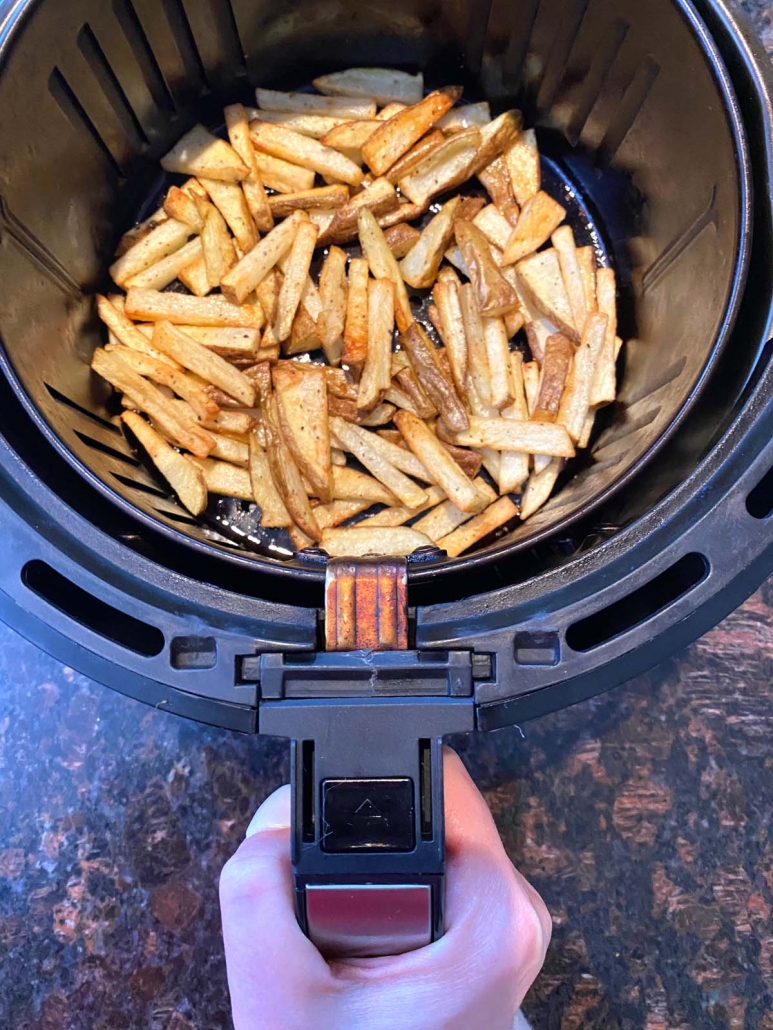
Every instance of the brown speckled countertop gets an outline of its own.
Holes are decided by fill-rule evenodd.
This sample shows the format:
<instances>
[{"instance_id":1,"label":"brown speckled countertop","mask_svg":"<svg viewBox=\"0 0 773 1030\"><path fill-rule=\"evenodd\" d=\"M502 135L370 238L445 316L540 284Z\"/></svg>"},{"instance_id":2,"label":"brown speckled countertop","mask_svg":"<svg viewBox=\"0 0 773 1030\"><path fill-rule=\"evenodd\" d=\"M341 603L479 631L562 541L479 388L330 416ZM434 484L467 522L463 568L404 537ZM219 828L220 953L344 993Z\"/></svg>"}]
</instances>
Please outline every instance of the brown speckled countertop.
<instances>
[{"instance_id":1,"label":"brown speckled countertop","mask_svg":"<svg viewBox=\"0 0 773 1030\"><path fill-rule=\"evenodd\" d=\"M547 964L525 1008L539 1030L773 1030L773 582L719 627L666 665L605 696L523 727L469 738L459 748L491 805L512 859L542 892L554 917L555 933ZM88 682L0 626L0 1029L11 1030L227 1030L231 1026L217 903L217 878L259 802L287 777L287 750L277 742L243 738L166 716ZM760 0L745 0L764 41L773 54L773 8Z\"/></svg>"}]
</instances>

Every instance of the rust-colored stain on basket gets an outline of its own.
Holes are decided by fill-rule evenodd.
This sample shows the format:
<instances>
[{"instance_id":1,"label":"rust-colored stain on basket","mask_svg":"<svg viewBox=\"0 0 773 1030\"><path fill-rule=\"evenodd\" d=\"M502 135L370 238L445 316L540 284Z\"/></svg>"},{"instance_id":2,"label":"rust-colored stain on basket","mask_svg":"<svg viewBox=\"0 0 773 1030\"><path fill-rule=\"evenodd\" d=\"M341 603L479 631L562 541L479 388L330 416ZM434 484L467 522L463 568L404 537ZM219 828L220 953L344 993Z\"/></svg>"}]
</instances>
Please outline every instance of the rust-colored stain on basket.
<instances>
[{"instance_id":1,"label":"rust-colored stain on basket","mask_svg":"<svg viewBox=\"0 0 773 1030\"><path fill-rule=\"evenodd\" d=\"M366 558L355 561L350 559L336 559L328 562L326 580L326 647L327 651L370 650L406 650L408 645L407 592L407 566L405 560L397 558Z\"/></svg>"}]
</instances>

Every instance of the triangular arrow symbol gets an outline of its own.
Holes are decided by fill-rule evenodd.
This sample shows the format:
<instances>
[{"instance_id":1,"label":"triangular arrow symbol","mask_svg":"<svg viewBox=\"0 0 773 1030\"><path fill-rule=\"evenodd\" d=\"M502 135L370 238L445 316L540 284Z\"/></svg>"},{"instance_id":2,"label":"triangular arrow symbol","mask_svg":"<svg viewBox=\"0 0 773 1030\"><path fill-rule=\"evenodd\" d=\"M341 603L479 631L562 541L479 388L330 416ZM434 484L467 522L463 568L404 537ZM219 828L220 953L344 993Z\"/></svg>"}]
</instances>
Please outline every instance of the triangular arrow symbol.
<instances>
[{"instance_id":1,"label":"triangular arrow symbol","mask_svg":"<svg viewBox=\"0 0 773 1030\"><path fill-rule=\"evenodd\" d=\"M369 820L380 819L384 818L381 812L376 807L370 799L365 799L355 811L355 816L362 816Z\"/></svg>"}]
</instances>

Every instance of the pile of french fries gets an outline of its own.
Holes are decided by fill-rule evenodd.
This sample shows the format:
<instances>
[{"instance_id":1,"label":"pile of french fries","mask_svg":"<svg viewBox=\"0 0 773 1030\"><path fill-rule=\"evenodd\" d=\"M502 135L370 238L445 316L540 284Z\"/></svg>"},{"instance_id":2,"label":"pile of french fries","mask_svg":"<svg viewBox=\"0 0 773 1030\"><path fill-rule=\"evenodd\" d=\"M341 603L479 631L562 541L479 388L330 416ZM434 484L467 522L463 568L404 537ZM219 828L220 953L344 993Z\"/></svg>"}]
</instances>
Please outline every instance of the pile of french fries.
<instances>
[{"instance_id":1,"label":"pile of french fries","mask_svg":"<svg viewBox=\"0 0 773 1030\"><path fill-rule=\"evenodd\" d=\"M526 520L549 499L565 462L588 444L598 408L615 401L618 352L615 274L598 266L592 247L577 247L563 206L541 189L540 158L534 132L524 129L520 112L511 109L492 119L487 103L457 106L462 89L451 86L425 94L422 76L384 69L353 69L316 79L316 95L257 89L257 109L236 104L225 109L228 142L198 125L161 161L165 171L187 177L169 189L161 209L122 238L110 273L121 292L97 298L110 339L93 357L93 369L121 394L123 424L194 516L202 514L212 493L257 503L264 528L287 528L296 549L320 546L330 555L405 554L432 544L456 557L518 518ZM432 291L428 322L416 321L409 291Z\"/></svg>"}]
</instances>

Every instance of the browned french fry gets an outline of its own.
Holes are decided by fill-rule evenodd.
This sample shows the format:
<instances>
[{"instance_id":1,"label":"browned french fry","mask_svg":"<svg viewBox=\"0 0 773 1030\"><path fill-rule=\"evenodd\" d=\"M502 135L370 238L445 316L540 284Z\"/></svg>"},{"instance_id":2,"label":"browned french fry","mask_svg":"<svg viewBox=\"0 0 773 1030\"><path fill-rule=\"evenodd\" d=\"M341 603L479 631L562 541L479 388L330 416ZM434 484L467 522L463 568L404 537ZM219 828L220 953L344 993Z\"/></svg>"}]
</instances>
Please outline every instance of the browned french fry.
<instances>
[{"instance_id":1,"label":"browned french fry","mask_svg":"<svg viewBox=\"0 0 773 1030\"><path fill-rule=\"evenodd\" d=\"M411 397L400 387L393 382L389 389L385 395L385 401L397 408L409 411L414 414L420 414Z\"/></svg>"},{"instance_id":2,"label":"browned french fry","mask_svg":"<svg viewBox=\"0 0 773 1030\"><path fill-rule=\"evenodd\" d=\"M481 126L480 131L481 142L473 169L473 174L483 171L496 159L502 155L504 150L519 136L523 123L523 118L521 112L514 109L509 109L491 121Z\"/></svg>"},{"instance_id":3,"label":"browned french fry","mask_svg":"<svg viewBox=\"0 0 773 1030\"><path fill-rule=\"evenodd\" d=\"M547 341L543 363L539 396L533 414L535 421L553 422L557 417L565 387L569 377L575 349L571 341L565 336L559 333L550 337Z\"/></svg>"},{"instance_id":4,"label":"browned french fry","mask_svg":"<svg viewBox=\"0 0 773 1030\"><path fill-rule=\"evenodd\" d=\"M344 185L333 185L308 190L297 193L275 195L268 198L268 203L273 216L277 218L283 218L289 216L296 210L332 210L341 207L349 201L349 188Z\"/></svg>"},{"instance_id":5,"label":"browned french fry","mask_svg":"<svg viewBox=\"0 0 773 1030\"><path fill-rule=\"evenodd\" d=\"M558 256L555 250L548 250L530 256L520 261L516 267L518 281L534 306L563 332L573 340L579 340L580 335L574 321L572 311L562 275Z\"/></svg>"},{"instance_id":6,"label":"browned french fry","mask_svg":"<svg viewBox=\"0 0 773 1030\"><path fill-rule=\"evenodd\" d=\"M164 170L192 176L203 176L228 182L240 182L248 177L250 169L241 159L232 146L216 137L202 126L198 125L188 132L178 143L160 162Z\"/></svg>"},{"instance_id":7,"label":"browned french fry","mask_svg":"<svg viewBox=\"0 0 773 1030\"><path fill-rule=\"evenodd\" d=\"M161 353L155 348L149 340L112 301L102 295L97 295L97 310L101 320L120 343L138 352L157 358L162 358Z\"/></svg>"},{"instance_id":8,"label":"browned french fry","mask_svg":"<svg viewBox=\"0 0 773 1030\"><path fill-rule=\"evenodd\" d=\"M597 292L599 312L607 317L607 326L605 342L599 354L589 403L595 408L614 402L617 393L616 372L616 346L617 322L616 299L616 280L614 270L610 268L600 268L597 272Z\"/></svg>"},{"instance_id":9,"label":"browned french fry","mask_svg":"<svg viewBox=\"0 0 773 1030\"><path fill-rule=\"evenodd\" d=\"M449 87L430 94L425 98L395 115L381 126L364 144L362 150L364 159L375 175L382 175L401 157L454 105L461 95L461 87Z\"/></svg>"},{"instance_id":10,"label":"browned french fry","mask_svg":"<svg viewBox=\"0 0 773 1030\"><path fill-rule=\"evenodd\" d=\"M406 223L399 223L386 230L384 234L388 245L394 256L398 260L407 256L417 243L421 235L418 229L413 226Z\"/></svg>"},{"instance_id":11,"label":"browned french fry","mask_svg":"<svg viewBox=\"0 0 773 1030\"><path fill-rule=\"evenodd\" d=\"M411 406L406 410L413 410L420 418L429 419L437 416L438 412L427 396L411 366L399 371L395 377L395 385L411 400Z\"/></svg>"},{"instance_id":12,"label":"browned french fry","mask_svg":"<svg viewBox=\"0 0 773 1030\"><path fill-rule=\"evenodd\" d=\"M285 442L279 426L279 417L276 397L267 392L261 391L261 413L266 440L266 451L274 483L294 522L303 532L313 540L319 540L321 533L304 486L302 477L291 451Z\"/></svg>"},{"instance_id":13,"label":"browned french fry","mask_svg":"<svg viewBox=\"0 0 773 1030\"><path fill-rule=\"evenodd\" d=\"M187 336L169 322L160 322L156 328L153 338L153 344L156 349L171 357L180 364L239 401L244 407L251 407L255 402L255 389L248 379L228 362L192 338Z\"/></svg>"},{"instance_id":14,"label":"browned french fry","mask_svg":"<svg viewBox=\"0 0 773 1030\"><path fill-rule=\"evenodd\" d=\"M388 169L385 175L393 184L397 184L401 178L407 175L431 153L442 145L445 141L445 137L440 130L434 129L422 138Z\"/></svg>"},{"instance_id":15,"label":"browned french fry","mask_svg":"<svg viewBox=\"0 0 773 1030\"><path fill-rule=\"evenodd\" d=\"M515 263L533 253L547 241L563 221L566 216L566 210L546 193L541 190L525 204L503 255L503 265L509 265Z\"/></svg>"},{"instance_id":16,"label":"browned french fry","mask_svg":"<svg viewBox=\"0 0 773 1030\"><path fill-rule=\"evenodd\" d=\"M434 284L445 252L454 234L454 222L462 202L460 197L454 197L446 203L427 225L423 231L419 240L399 266L402 277L406 283L417 289L428 288Z\"/></svg>"},{"instance_id":17,"label":"browned french fry","mask_svg":"<svg viewBox=\"0 0 773 1030\"><path fill-rule=\"evenodd\" d=\"M358 219L358 229L363 255L367 260L374 279L388 278L393 281L395 288L395 315L399 332L404 332L413 321L413 315L406 288L397 263L372 212L365 208L360 211Z\"/></svg>"},{"instance_id":18,"label":"browned french fry","mask_svg":"<svg viewBox=\"0 0 773 1030\"><path fill-rule=\"evenodd\" d=\"M470 222L457 220L455 224L456 240L469 273L475 292L478 309L482 315L493 317L501 315L518 306L518 297L514 288L502 275L492 256L489 244L482 232Z\"/></svg>"},{"instance_id":19,"label":"browned french fry","mask_svg":"<svg viewBox=\"0 0 773 1030\"><path fill-rule=\"evenodd\" d=\"M569 301L574 323L577 329L581 334L587 313L585 290L572 229L568 226L562 226L553 233L551 241L558 256L561 272Z\"/></svg>"},{"instance_id":20,"label":"browned french fry","mask_svg":"<svg viewBox=\"0 0 773 1030\"><path fill-rule=\"evenodd\" d=\"M282 193L291 194L312 189L315 181L315 171L261 152L255 152L255 162L264 186Z\"/></svg>"},{"instance_id":21,"label":"browned french fry","mask_svg":"<svg viewBox=\"0 0 773 1030\"><path fill-rule=\"evenodd\" d=\"M223 278L236 262L236 253L224 219L219 210L211 205L205 219L205 223L201 238L201 245L209 284L210 288L219 287Z\"/></svg>"},{"instance_id":22,"label":"browned french fry","mask_svg":"<svg viewBox=\"0 0 773 1030\"><path fill-rule=\"evenodd\" d=\"M364 501L369 504L382 503L394 506L397 502L394 494L376 479L348 466L333 466L333 484L334 496L335 500Z\"/></svg>"},{"instance_id":23,"label":"browned french fry","mask_svg":"<svg viewBox=\"0 0 773 1030\"><path fill-rule=\"evenodd\" d=\"M257 305L247 305L237 306L218 296L201 298L134 288L129 290L126 302L126 313L129 318L151 322L168 321L178 325L194 325L214 327L261 328L264 321L262 309Z\"/></svg>"},{"instance_id":24,"label":"browned french fry","mask_svg":"<svg viewBox=\"0 0 773 1030\"><path fill-rule=\"evenodd\" d=\"M128 348L118 346L123 361L138 374L150 379L157 384L170 388L178 396L188 402L193 410L200 419L205 420L215 418L219 411L219 407L195 378L184 373L176 362L171 363L165 358L156 358ZM110 344L105 349L110 354L115 346Z\"/></svg>"},{"instance_id":25,"label":"browned french fry","mask_svg":"<svg viewBox=\"0 0 773 1030\"><path fill-rule=\"evenodd\" d=\"M448 277L440 277L434 289L433 293L442 329L442 335L456 388L460 396L464 396L468 371L468 357L467 338L460 300L458 280L454 281Z\"/></svg>"},{"instance_id":26,"label":"browned french fry","mask_svg":"<svg viewBox=\"0 0 773 1030\"><path fill-rule=\"evenodd\" d=\"M200 233L203 228L203 220L193 197L183 189L172 185L166 196L163 209L169 218L185 224L190 228L191 232Z\"/></svg>"},{"instance_id":27,"label":"browned french fry","mask_svg":"<svg viewBox=\"0 0 773 1030\"><path fill-rule=\"evenodd\" d=\"M468 377L466 389L483 404L489 407L492 403L491 388L491 374L482 318L478 310L474 287L470 282L462 286L459 292L461 310L467 349L467 361Z\"/></svg>"},{"instance_id":28,"label":"browned french fry","mask_svg":"<svg viewBox=\"0 0 773 1030\"><path fill-rule=\"evenodd\" d=\"M213 179L201 178L199 180L206 190L215 206L219 211L232 232L241 250L246 253L254 248L258 241L258 233L243 190L239 184L225 183Z\"/></svg>"},{"instance_id":29,"label":"browned french fry","mask_svg":"<svg viewBox=\"0 0 773 1030\"><path fill-rule=\"evenodd\" d=\"M399 208L399 200L394 186L384 177L373 182L349 200L347 204L337 210L322 242L329 241L344 242L356 236L359 212L367 207L376 217Z\"/></svg>"},{"instance_id":30,"label":"browned french fry","mask_svg":"<svg viewBox=\"0 0 773 1030\"><path fill-rule=\"evenodd\" d=\"M489 242L494 244L500 251L504 251L511 236L513 227L507 219L494 204L488 204L472 220L474 225L481 231Z\"/></svg>"},{"instance_id":31,"label":"browned french fry","mask_svg":"<svg viewBox=\"0 0 773 1030\"><path fill-rule=\"evenodd\" d=\"M274 482L268 457L256 431L251 431L249 443L249 469L252 494L261 511L261 526L268 528L290 527L292 519Z\"/></svg>"},{"instance_id":32,"label":"browned french fry","mask_svg":"<svg viewBox=\"0 0 773 1030\"><path fill-rule=\"evenodd\" d=\"M576 253L584 288L586 307L586 314L592 314L598 310L596 295L596 257L593 247L578 248Z\"/></svg>"},{"instance_id":33,"label":"browned french fry","mask_svg":"<svg viewBox=\"0 0 773 1030\"><path fill-rule=\"evenodd\" d=\"M524 452L502 451L500 460L499 475L497 479L501 495L520 491L529 476L529 455ZM524 388L523 359L520 352L512 352L510 356L511 372L513 387L513 404L502 411L502 418L518 421L527 421L530 416Z\"/></svg>"},{"instance_id":34,"label":"browned french fry","mask_svg":"<svg viewBox=\"0 0 773 1030\"><path fill-rule=\"evenodd\" d=\"M409 105L406 103L394 101L382 108L376 115L376 119L380 121L387 121L396 114L403 110ZM421 97L417 97L415 102L421 99Z\"/></svg>"},{"instance_id":35,"label":"browned french fry","mask_svg":"<svg viewBox=\"0 0 773 1030\"><path fill-rule=\"evenodd\" d=\"M110 274L114 282L123 288L133 278L165 258L181 249L187 242L191 234L190 226L172 219L167 219L142 238L120 257L110 268Z\"/></svg>"},{"instance_id":36,"label":"browned french fry","mask_svg":"<svg viewBox=\"0 0 773 1030\"><path fill-rule=\"evenodd\" d=\"M163 395L157 387L131 369L117 352L109 353L97 348L92 359L92 369L105 379L139 410L147 414L158 428L182 447L200 457L206 457L214 447L214 440L210 434L199 428L192 412L190 420L180 415L176 405Z\"/></svg>"},{"instance_id":37,"label":"browned french fry","mask_svg":"<svg viewBox=\"0 0 773 1030\"><path fill-rule=\"evenodd\" d=\"M312 316L305 303L301 301L294 320L290 337L282 346L283 352L289 356L313 351L321 347L321 342L316 321Z\"/></svg>"},{"instance_id":38,"label":"browned french fry","mask_svg":"<svg viewBox=\"0 0 773 1030\"><path fill-rule=\"evenodd\" d=\"M370 529L358 526L356 527L324 530L322 534L321 547L332 557L359 557L371 554L405 556L422 547L431 546L431 541L425 536L408 527Z\"/></svg>"},{"instance_id":39,"label":"browned french fry","mask_svg":"<svg viewBox=\"0 0 773 1030\"><path fill-rule=\"evenodd\" d=\"M395 415L394 420L413 453L425 468L431 471L434 482L442 488L451 501L462 510L473 512L481 511L486 503L486 498L480 493L475 485L457 464L437 438L421 419L407 411L401 411Z\"/></svg>"},{"instance_id":40,"label":"browned french fry","mask_svg":"<svg viewBox=\"0 0 773 1030\"><path fill-rule=\"evenodd\" d=\"M270 125L264 122L252 122L250 128L251 140L256 148L275 157L309 169L319 174L331 176L334 180L344 182L357 187L362 181L364 173L357 165L335 149L325 146L316 140L280 126Z\"/></svg>"},{"instance_id":41,"label":"browned french fry","mask_svg":"<svg viewBox=\"0 0 773 1030\"><path fill-rule=\"evenodd\" d=\"M201 254L190 264L181 270L178 274L179 281L197 298L204 298L211 292L211 288L204 255L202 250Z\"/></svg>"},{"instance_id":42,"label":"browned french fry","mask_svg":"<svg viewBox=\"0 0 773 1030\"><path fill-rule=\"evenodd\" d=\"M608 319L606 315L598 313L588 317L583 334L581 343L574 356L570 377L563 395L557 419L566 429L576 442L580 439L588 412L595 373L599 357L606 341ZM537 448L534 453L551 453L542 448Z\"/></svg>"},{"instance_id":43,"label":"browned french fry","mask_svg":"<svg viewBox=\"0 0 773 1030\"><path fill-rule=\"evenodd\" d=\"M444 132L451 133L472 127L481 128L491 122L491 114L488 102L480 102L454 108L441 118L436 126Z\"/></svg>"},{"instance_id":44,"label":"browned french fry","mask_svg":"<svg viewBox=\"0 0 773 1030\"><path fill-rule=\"evenodd\" d=\"M426 492L396 468L376 450L371 440L363 438L356 428L337 416L330 419L331 427L336 437L346 449L351 453L385 486L405 505L411 507L419 507L426 499Z\"/></svg>"},{"instance_id":45,"label":"browned french fry","mask_svg":"<svg viewBox=\"0 0 773 1030\"><path fill-rule=\"evenodd\" d=\"M224 115L231 145L249 170L249 174L242 184L245 198L256 227L260 232L268 232L273 226L273 219L249 134L249 123L246 111L242 104L236 104L225 107Z\"/></svg>"},{"instance_id":46,"label":"browned french fry","mask_svg":"<svg viewBox=\"0 0 773 1030\"><path fill-rule=\"evenodd\" d=\"M510 363L510 355L508 337L503 318L483 318L483 330L488 360L491 405L499 410L511 405L514 396Z\"/></svg>"},{"instance_id":47,"label":"browned french fry","mask_svg":"<svg viewBox=\"0 0 773 1030\"><path fill-rule=\"evenodd\" d=\"M509 219L510 206L515 204L515 199L505 158L500 155L487 166L477 172L478 178L488 193L493 203Z\"/></svg>"},{"instance_id":48,"label":"browned french fry","mask_svg":"<svg viewBox=\"0 0 773 1030\"><path fill-rule=\"evenodd\" d=\"M530 200L539 193L541 186L541 178L540 159L536 137L534 130L525 130L505 148L504 154L514 194L519 205L523 206Z\"/></svg>"},{"instance_id":49,"label":"browned french fry","mask_svg":"<svg viewBox=\"0 0 773 1030\"><path fill-rule=\"evenodd\" d=\"M547 502L554 488L563 465L562 459L553 459L547 466L540 471L532 474L523 495L521 502L520 518L525 521Z\"/></svg>"},{"instance_id":50,"label":"browned french fry","mask_svg":"<svg viewBox=\"0 0 773 1030\"><path fill-rule=\"evenodd\" d=\"M411 104L419 102L423 95L424 83L422 74L411 75L398 70L382 68L352 68L344 71L319 77L312 82L318 91L329 96L361 97L382 105L398 102L402 104Z\"/></svg>"},{"instance_id":51,"label":"browned french fry","mask_svg":"<svg viewBox=\"0 0 773 1030\"><path fill-rule=\"evenodd\" d=\"M544 422L517 422L510 419L472 417L469 431L455 435L455 442L461 446L476 447L489 447L496 450L523 452L531 454L542 454L559 457L573 457L575 452L571 439L563 424L556 424Z\"/></svg>"},{"instance_id":52,"label":"browned french fry","mask_svg":"<svg viewBox=\"0 0 773 1030\"><path fill-rule=\"evenodd\" d=\"M317 225L307 220L298 225L292 245L287 267L277 303L277 312L274 324L274 334L280 342L290 337L295 317L302 297L315 247L318 233Z\"/></svg>"},{"instance_id":53,"label":"browned french fry","mask_svg":"<svg viewBox=\"0 0 773 1030\"><path fill-rule=\"evenodd\" d=\"M397 225L423 217L427 213L428 205L422 206L416 205L402 198L397 208L386 214L377 216L377 221L380 227L385 230Z\"/></svg>"},{"instance_id":54,"label":"browned french fry","mask_svg":"<svg viewBox=\"0 0 773 1030\"><path fill-rule=\"evenodd\" d=\"M222 280L222 289L224 296L234 304L241 304L278 262L290 249L300 226L310 224L307 214L303 211L296 211L272 230L248 253L235 266ZM316 226L313 226L316 241Z\"/></svg>"},{"instance_id":55,"label":"browned french fry","mask_svg":"<svg viewBox=\"0 0 773 1030\"><path fill-rule=\"evenodd\" d=\"M139 241L147 236L163 222L169 219L166 213L162 207L147 219L127 231L121 238L115 252L115 257L119 258L135 246ZM181 222L185 219L179 219Z\"/></svg>"},{"instance_id":56,"label":"browned french fry","mask_svg":"<svg viewBox=\"0 0 773 1030\"><path fill-rule=\"evenodd\" d=\"M507 497L502 497L483 512L464 524L464 525L438 541L438 547L447 552L450 557L456 557L513 519L518 515L518 507Z\"/></svg>"},{"instance_id":57,"label":"browned french fry","mask_svg":"<svg viewBox=\"0 0 773 1030\"><path fill-rule=\"evenodd\" d=\"M367 354L361 377L357 404L361 413L371 411L381 400L391 383L391 361L395 306L394 293L394 285L391 279L375 279L368 283L368 305L369 317Z\"/></svg>"},{"instance_id":58,"label":"browned french fry","mask_svg":"<svg viewBox=\"0 0 773 1030\"><path fill-rule=\"evenodd\" d=\"M342 123L328 132L322 138L323 144L339 150L360 166L363 162L361 150L364 144L381 124L381 120L373 119L350 121Z\"/></svg>"},{"instance_id":59,"label":"browned french fry","mask_svg":"<svg viewBox=\"0 0 773 1030\"><path fill-rule=\"evenodd\" d=\"M374 117L376 112L376 104L372 100L347 97L329 97L303 93L287 93L258 87L256 94L258 106L265 111L275 111L305 113L304 112L362 119Z\"/></svg>"},{"instance_id":60,"label":"browned french fry","mask_svg":"<svg viewBox=\"0 0 773 1030\"><path fill-rule=\"evenodd\" d=\"M412 519L445 500L445 493L439 486L432 486L427 489L427 501L421 506L417 508L410 508L403 506L387 508L376 514L369 517L364 525L372 529L378 527L396 527L404 525Z\"/></svg>"},{"instance_id":61,"label":"browned french fry","mask_svg":"<svg viewBox=\"0 0 773 1030\"><path fill-rule=\"evenodd\" d=\"M135 436L161 474L168 482L183 504L194 516L198 516L206 509L208 497L206 480L200 468L191 460L171 447L144 419L135 413L127 411L123 413L122 420Z\"/></svg>"},{"instance_id":62,"label":"browned french fry","mask_svg":"<svg viewBox=\"0 0 773 1030\"><path fill-rule=\"evenodd\" d=\"M162 290L177 278L182 271L202 256L202 241L197 237L172 254L151 266L126 282L126 289L136 287Z\"/></svg>"},{"instance_id":63,"label":"browned french fry","mask_svg":"<svg viewBox=\"0 0 773 1030\"><path fill-rule=\"evenodd\" d=\"M441 415L447 426L454 432L460 431L469 426L468 416L451 381L451 377L446 375L440 363L436 349L421 326L413 322L400 337L401 344L408 355L414 371L428 398Z\"/></svg>"},{"instance_id":64,"label":"browned french fry","mask_svg":"<svg viewBox=\"0 0 773 1030\"><path fill-rule=\"evenodd\" d=\"M294 457L302 474L308 479L316 496L326 502L332 500L333 487L328 420L328 397L324 372L317 366L311 367L304 374L287 361L276 366L273 371L273 382L278 402L277 407L282 434Z\"/></svg>"},{"instance_id":65,"label":"browned french fry","mask_svg":"<svg viewBox=\"0 0 773 1030\"><path fill-rule=\"evenodd\" d=\"M376 407L360 418L358 424L371 427L381 426L391 422L391 421L397 406L387 403L379 403Z\"/></svg>"},{"instance_id":66,"label":"browned french fry","mask_svg":"<svg viewBox=\"0 0 773 1030\"><path fill-rule=\"evenodd\" d=\"M349 120L338 116L306 112L279 112L259 110L256 113L256 120L264 123L282 126L300 134L319 140L324 137L338 126L348 124Z\"/></svg>"},{"instance_id":67,"label":"browned french fry","mask_svg":"<svg viewBox=\"0 0 773 1030\"><path fill-rule=\"evenodd\" d=\"M480 133L478 129L472 128L460 132L446 140L399 180L400 191L415 204L426 205L432 197L444 192L460 184L470 177L480 145Z\"/></svg>"}]
</instances>

